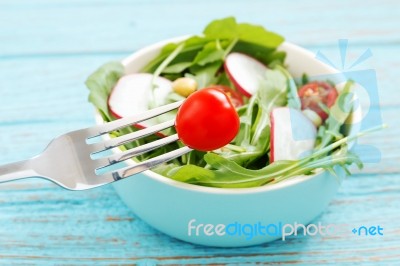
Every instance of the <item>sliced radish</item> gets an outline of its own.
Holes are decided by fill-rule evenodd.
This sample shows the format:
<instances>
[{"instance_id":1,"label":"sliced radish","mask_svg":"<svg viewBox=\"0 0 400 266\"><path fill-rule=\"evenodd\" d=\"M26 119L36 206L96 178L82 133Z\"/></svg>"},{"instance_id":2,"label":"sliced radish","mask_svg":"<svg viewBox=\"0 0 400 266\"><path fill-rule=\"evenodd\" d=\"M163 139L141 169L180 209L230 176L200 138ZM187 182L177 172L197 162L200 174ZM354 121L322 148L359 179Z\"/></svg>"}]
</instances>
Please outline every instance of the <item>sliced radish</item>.
<instances>
[{"instance_id":1,"label":"sliced radish","mask_svg":"<svg viewBox=\"0 0 400 266\"><path fill-rule=\"evenodd\" d=\"M271 163L275 161L284 160L298 160L311 152L314 147L317 131L314 125L301 111L286 107L280 107L272 110L271 115L271 142L270 149L271 147L270 159Z\"/></svg>"},{"instance_id":2,"label":"sliced radish","mask_svg":"<svg viewBox=\"0 0 400 266\"><path fill-rule=\"evenodd\" d=\"M260 86L260 82L263 78L267 70L266 66L257 60L247 55L240 53L230 53L226 58L224 64L224 68L229 78L238 90L245 96L250 97L258 90Z\"/></svg>"},{"instance_id":3,"label":"sliced radish","mask_svg":"<svg viewBox=\"0 0 400 266\"><path fill-rule=\"evenodd\" d=\"M149 110L148 105L151 95L153 76L152 74L144 73L137 73L124 76L120 79L113 89L108 100L108 107L113 116L119 118L128 117ZM167 97L168 93L172 91L172 82L167 79L158 76L155 80L156 87L154 95L155 97L155 105L158 106L163 105L164 99ZM150 119L137 124L134 126L140 129L145 128L158 123L157 119Z\"/></svg>"}]
</instances>

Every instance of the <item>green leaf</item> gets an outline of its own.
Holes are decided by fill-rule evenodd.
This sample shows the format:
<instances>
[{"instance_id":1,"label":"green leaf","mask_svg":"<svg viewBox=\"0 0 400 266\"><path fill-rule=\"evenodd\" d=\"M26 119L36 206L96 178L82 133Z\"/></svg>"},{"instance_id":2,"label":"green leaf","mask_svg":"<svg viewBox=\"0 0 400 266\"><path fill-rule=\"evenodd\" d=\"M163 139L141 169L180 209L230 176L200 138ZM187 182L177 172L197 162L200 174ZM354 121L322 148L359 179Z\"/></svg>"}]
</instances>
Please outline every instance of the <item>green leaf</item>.
<instances>
[{"instance_id":1,"label":"green leaf","mask_svg":"<svg viewBox=\"0 0 400 266\"><path fill-rule=\"evenodd\" d=\"M170 65L163 70L162 73L166 73L171 74L180 73L184 71L192 65L192 62L182 62L178 63L175 64L171 65Z\"/></svg>"},{"instance_id":2,"label":"green leaf","mask_svg":"<svg viewBox=\"0 0 400 266\"><path fill-rule=\"evenodd\" d=\"M204 30L203 33L207 38L218 39L232 39L238 36L238 33L236 19L233 17L228 17L223 19L215 20L208 24Z\"/></svg>"},{"instance_id":3,"label":"green leaf","mask_svg":"<svg viewBox=\"0 0 400 266\"><path fill-rule=\"evenodd\" d=\"M237 43L232 50L234 52L238 52L246 54L254 58L268 66L272 67L273 69L273 64L280 63L278 64L283 64L286 54L285 52L280 51L276 51L276 48L266 47L253 43L245 42L241 40L237 42Z\"/></svg>"},{"instance_id":4,"label":"green leaf","mask_svg":"<svg viewBox=\"0 0 400 266\"><path fill-rule=\"evenodd\" d=\"M193 36L181 42L177 43L170 43L164 46L160 53L143 68L142 71L143 72L153 73L166 58L174 51L175 51L178 46L182 44L185 46L180 53L175 58L171 63L171 65L183 62L192 62L196 55L203 47L206 43L210 41L209 39L202 37L197 36Z\"/></svg>"},{"instance_id":5,"label":"green leaf","mask_svg":"<svg viewBox=\"0 0 400 266\"><path fill-rule=\"evenodd\" d=\"M151 170L159 174L164 176L168 176L168 173L172 172L179 168L180 168L180 166L176 164L172 163L166 163L159 165L158 165Z\"/></svg>"},{"instance_id":6,"label":"green leaf","mask_svg":"<svg viewBox=\"0 0 400 266\"><path fill-rule=\"evenodd\" d=\"M240 116L241 126L238 134L235 140L235 144L244 148L244 152L240 153L233 151L224 152L220 154L223 157L239 164L242 166L247 167L254 162L269 152L270 136L270 113L274 107L286 105L287 99L287 95L288 77L279 69L270 70L269 68L266 72L259 89L256 94L252 96L248 105L246 112ZM263 159L265 160L264 166L268 163L267 159Z\"/></svg>"},{"instance_id":7,"label":"green leaf","mask_svg":"<svg viewBox=\"0 0 400 266\"><path fill-rule=\"evenodd\" d=\"M184 44L182 51L166 66L167 68L163 73L178 73L180 68L184 72L187 68L189 62L203 66L222 59L231 51L242 51L254 57L264 63L268 64L275 62L282 64L286 53L281 51L276 51L276 47L282 43L283 38L277 34L266 30L261 26L244 23L238 24L233 16L226 18L213 21L207 26L203 32L204 36L193 36L182 42L178 43L171 43L166 45L162 50L159 55L142 69L143 72L154 72L159 66L180 44ZM220 42L222 49L228 49L224 52L219 49L212 49L205 46L210 43ZM172 68L168 68L171 65L177 65Z\"/></svg>"},{"instance_id":8,"label":"green leaf","mask_svg":"<svg viewBox=\"0 0 400 266\"><path fill-rule=\"evenodd\" d=\"M88 78L85 83L90 92L89 97L89 101L101 112L103 117L106 121L110 121L112 119L109 113L107 100L110 93L112 89L120 78L124 75L124 66L119 62L110 62L105 64L98 69L92 74Z\"/></svg>"},{"instance_id":9,"label":"green leaf","mask_svg":"<svg viewBox=\"0 0 400 266\"><path fill-rule=\"evenodd\" d=\"M232 39L237 38L241 41L258 45L266 47L275 48L281 44L284 40L283 37L275 33L268 31L263 27L259 25L254 25L246 23L237 23L234 17L229 17L219 20L215 20L208 25L203 32L207 38L224 39Z\"/></svg>"},{"instance_id":10,"label":"green leaf","mask_svg":"<svg viewBox=\"0 0 400 266\"><path fill-rule=\"evenodd\" d=\"M217 80L216 74L219 69L220 69L222 65L222 61L215 61L217 62L210 63L203 67L197 66L198 65L193 66L190 68L190 72L194 74L189 73L184 76L190 77L196 80L199 89L205 88L206 87L216 82Z\"/></svg>"},{"instance_id":11,"label":"green leaf","mask_svg":"<svg viewBox=\"0 0 400 266\"><path fill-rule=\"evenodd\" d=\"M167 175L171 178L178 181L190 183L195 183L199 181L200 180L206 180L211 179L214 177L214 173L211 171L202 167L201 167L194 165L185 165L176 170L178 171L171 172Z\"/></svg>"},{"instance_id":12,"label":"green leaf","mask_svg":"<svg viewBox=\"0 0 400 266\"><path fill-rule=\"evenodd\" d=\"M287 96L288 102L287 106L292 108L295 109L300 110L301 108L301 102L299 96L298 97L297 87L292 76L290 74L284 67L277 65L275 68L280 70L285 76L287 80Z\"/></svg>"},{"instance_id":13,"label":"green leaf","mask_svg":"<svg viewBox=\"0 0 400 266\"><path fill-rule=\"evenodd\" d=\"M342 125L346 122L347 119L350 115L352 111L354 94L353 93L353 87L354 83L352 81L348 81L345 85L343 89L339 94L333 106L329 110L329 115L325 123L326 132L329 132L329 134L324 134L318 141L318 147L321 148L326 146L330 144L335 136L340 136L341 134L340 130Z\"/></svg>"},{"instance_id":14,"label":"green leaf","mask_svg":"<svg viewBox=\"0 0 400 266\"><path fill-rule=\"evenodd\" d=\"M270 113L273 107L286 105L287 101L287 84L288 80L284 73L279 69L274 69L272 70L267 70L265 75L265 79L261 82L261 87L258 91L261 104L260 106Z\"/></svg>"},{"instance_id":15,"label":"green leaf","mask_svg":"<svg viewBox=\"0 0 400 266\"><path fill-rule=\"evenodd\" d=\"M157 68L157 69L154 70L153 77L153 86L155 86L154 82L155 78L159 76L168 65L181 53L184 48L184 44L181 43L171 52Z\"/></svg>"},{"instance_id":16,"label":"green leaf","mask_svg":"<svg viewBox=\"0 0 400 266\"><path fill-rule=\"evenodd\" d=\"M274 107L285 106L287 102L287 80L284 74L278 69L276 70L267 70L265 74L265 78L261 82L261 86L257 92L257 96L258 100L257 103L259 109L257 119L251 124L253 125L251 143L255 144L260 141L260 137L264 128L270 126L270 113Z\"/></svg>"},{"instance_id":17,"label":"green leaf","mask_svg":"<svg viewBox=\"0 0 400 266\"><path fill-rule=\"evenodd\" d=\"M223 60L225 51L220 47L220 44L218 44L218 41L214 41L205 45L203 49L197 54L193 62L193 64L197 64L201 66L204 66L209 63L214 63L212 62Z\"/></svg>"},{"instance_id":18,"label":"green leaf","mask_svg":"<svg viewBox=\"0 0 400 266\"><path fill-rule=\"evenodd\" d=\"M286 168L291 165L298 164L294 161L280 161L270 165L260 170L250 170L243 167L234 162L212 153L208 153L204 157L207 163L211 166L212 170L193 166L184 166L177 171L170 177L176 180L185 180L185 182L202 185L218 187L234 188L235 187L251 187L258 186L274 179L273 174Z\"/></svg>"},{"instance_id":19,"label":"green leaf","mask_svg":"<svg viewBox=\"0 0 400 266\"><path fill-rule=\"evenodd\" d=\"M170 178L178 180L183 180L186 182L200 185L227 188L242 188L259 186L265 184L270 184L277 183L290 178L301 175L307 175L313 173L314 169L323 168L329 171L336 165L349 165L355 163L360 166L361 162L357 156L348 152L340 152L331 156L326 155L315 158L315 156L311 155L301 160L295 161L277 161L259 170L250 170L243 167L234 162L213 153L206 154L204 157L206 161L211 167L211 169L206 169L195 166L184 166L176 171ZM332 145L331 149L335 148Z\"/></svg>"},{"instance_id":20,"label":"green leaf","mask_svg":"<svg viewBox=\"0 0 400 266\"><path fill-rule=\"evenodd\" d=\"M261 157L266 154L269 149L270 139L270 128L271 127L267 126L262 129L261 135L259 137L257 142L250 144L243 140L240 147L244 148L244 151L240 152L235 152L233 151L220 153L221 156L234 162L242 166L247 167L253 162ZM268 161L266 159L264 165L266 165Z\"/></svg>"},{"instance_id":21,"label":"green leaf","mask_svg":"<svg viewBox=\"0 0 400 266\"><path fill-rule=\"evenodd\" d=\"M207 186L226 188L239 188L254 187L266 184L273 184L301 175L308 175L314 173L315 170L320 168L325 169L330 169L338 165L344 167L347 165L355 164L359 167L363 167L360 159L356 154L349 152L346 147L348 142L372 132L382 129L385 126L381 126L364 131L352 136L348 136L312 153L308 156L300 160L292 161L277 161L259 170L253 170L247 169L225 158L213 153L206 154L204 158L210 167L207 169L195 166L187 165L168 175L170 177L177 180L183 180L189 183ZM328 154L342 146L343 147L330 155Z\"/></svg>"},{"instance_id":22,"label":"green leaf","mask_svg":"<svg viewBox=\"0 0 400 266\"><path fill-rule=\"evenodd\" d=\"M153 73L155 70L162 62L166 57L175 50L178 45L179 44L174 43L170 43L166 45L162 48L162 49L158 56L156 57L147 64L142 70L142 72Z\"/></svg>"},{"instance_id":23,"label":"green leaf","mask_svg":"<svg viewBox=\"0 0 400 266\"><path fill-rule=\"evenodd\" d=\"M240 40L246 42L266 47L275 48L281 44L284 40L284 38L278 34L268 31L263 27L258 25L254 25L246 23L242 23L237 25L238 36Z\"/></svg>"}]
</instances>

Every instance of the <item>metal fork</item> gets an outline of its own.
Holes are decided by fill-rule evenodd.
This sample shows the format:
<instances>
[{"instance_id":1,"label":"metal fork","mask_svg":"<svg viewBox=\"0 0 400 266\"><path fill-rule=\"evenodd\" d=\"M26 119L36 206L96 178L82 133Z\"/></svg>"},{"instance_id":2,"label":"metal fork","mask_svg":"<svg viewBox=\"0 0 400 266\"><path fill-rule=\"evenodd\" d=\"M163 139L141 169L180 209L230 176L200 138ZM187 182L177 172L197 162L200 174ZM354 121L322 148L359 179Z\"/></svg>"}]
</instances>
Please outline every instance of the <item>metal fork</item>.
<instances>
[{"instance_id":1,"label":"metal fork","mask_svg":"<svg viewBox=\"0 0 400 266\"><path fill-rule=\"evenodd\" d=\"M133 165L125 166L118 169L103 173L101 172L109 167L165 145L180 140L176 134L124 151L120 150L109 155L95 157L106 151L174 126L175 121L171 120L134 132L114 138L105 139L101 136L120 129L155 117L178 108L183 103L180 101L153 109L129 118L124 118L100 125L67 133L54 139L41 154L28 160L0 166L0 183L31 177L44 178L70 190L84 190L104 185L136 174L183 155L193 150L186 146Z\"/></svg>"}]
</instances>

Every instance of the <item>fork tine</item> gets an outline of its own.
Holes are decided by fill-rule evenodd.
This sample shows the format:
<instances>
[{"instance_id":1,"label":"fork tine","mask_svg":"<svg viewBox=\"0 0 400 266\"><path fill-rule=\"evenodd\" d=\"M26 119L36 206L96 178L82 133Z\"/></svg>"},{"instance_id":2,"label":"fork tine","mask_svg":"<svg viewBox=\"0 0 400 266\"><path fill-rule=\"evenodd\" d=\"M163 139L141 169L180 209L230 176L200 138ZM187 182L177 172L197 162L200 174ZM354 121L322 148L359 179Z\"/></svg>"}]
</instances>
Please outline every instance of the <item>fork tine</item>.
<instances>
[{"instance_id":1,"label":"fork tine","mask_svg":"<svg viewBox=\"0 0 400 266\"><path fill-rule=\"evenodd\" d=\"M163 130L167 128L171 127L175 124L175 120L174 119L169 121L158 124L144 129L114 138L105 141L99 144L103 144L105 149L109 149L117 147L133 141L138 139L155 133Z\"/></svg>"},{"instance_id":2,"label":"fork tine","mask_svg":"<svg viewBox=\"0 0 400 266\"><path fill-rule=\"evenodd\" d=\"M131 176L149 169L153 167L181 156L191 151L192 151L192 149L186 146L175 150L153 158L142 162L132 166L125 167L117 171L113 172L113 176L115 180L117 180Z\"/></svg>"},{"instance_id":3,"label":"fork tine","mask_svg":"<svg viewBox=\"0 0 400 266\"><path fill-rule=\"evenodd\" d=\"M90 130L90 134L89 138L93 138L105 134L112 132L130 125L138 123L152 118L176 109L182 105L183 101L178 101L180 102L175 102L170 104L155 108L140 114L130 117L123 118L101 125L88 129Z\"/></svg>"},{"instance_id":4,"label":"fork tine","mask_svg":"<svg viewBox=\"0 0 400 266\"><path fill-rule=\"evenodd\" d=\"M139 146L122 152L121 152L104 157L101 159L108 159L110 163L110 165L113 164L126 160L153 150L160 147L173 142L179 140L179 138L177 134L175 134L170 136ZM99 169L107 167L109 165L99 168Z\"/></svg>"}]
</instances>

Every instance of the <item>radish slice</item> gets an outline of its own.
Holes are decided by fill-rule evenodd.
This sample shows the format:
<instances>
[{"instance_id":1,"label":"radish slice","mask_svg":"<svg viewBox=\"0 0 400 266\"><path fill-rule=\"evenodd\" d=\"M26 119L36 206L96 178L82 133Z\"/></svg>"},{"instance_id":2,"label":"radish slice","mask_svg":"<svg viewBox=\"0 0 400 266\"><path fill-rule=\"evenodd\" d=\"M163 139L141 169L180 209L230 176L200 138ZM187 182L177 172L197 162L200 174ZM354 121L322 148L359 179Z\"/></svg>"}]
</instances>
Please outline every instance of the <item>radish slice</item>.
<instances>
[{"instance_id":1,"label":"radish slice","mask_svg":"<svg viewBox=\"0 0 400 266\"><path fill-rule=\"evenodd\" d=\"M136 73L124 76L120 79L113 89L108 100L108 107L113 116L119 118L128 117L140 113L142 113L148 110L148 105L151 95L153 75L146 73ZM155 97L155 105L158 106L163 105L164 99L167 97L168 93L172 91L172 82L167 79L160 77L156 77L155 82L156 86L154 95ZM137 124L134 126L140 129L154 125L159 122L155 119L150 119Z\"/></svg>"},{"instance_id":2,"label":"radish slice","mask_svg":"<svg viewBox=\"0 0 400 266\"><path fill-rule=\"evenodd\" d=\"M297 160L309 154L313 150L317 133L316 127L314 125L301 111L286 107L272 109L271 116L271 148L270 159L271 163L275 161L284 160Z\"/></svg>"},{"instance_id":3,"label":"radish slice","mask_svg":"<svg viewBox=\"0 0 400 266\"><path fill-rule=\"evenodd\" d=\"M257 60L247 55L240 53L231 53L225 58L224 68L229 78L238 90L245 96L250 97L258 90L260 86L260 82L263 78L267 70L266 66Z\"/></svg>"}]
</instances>

